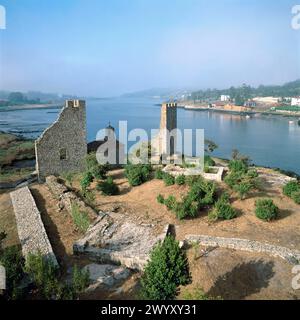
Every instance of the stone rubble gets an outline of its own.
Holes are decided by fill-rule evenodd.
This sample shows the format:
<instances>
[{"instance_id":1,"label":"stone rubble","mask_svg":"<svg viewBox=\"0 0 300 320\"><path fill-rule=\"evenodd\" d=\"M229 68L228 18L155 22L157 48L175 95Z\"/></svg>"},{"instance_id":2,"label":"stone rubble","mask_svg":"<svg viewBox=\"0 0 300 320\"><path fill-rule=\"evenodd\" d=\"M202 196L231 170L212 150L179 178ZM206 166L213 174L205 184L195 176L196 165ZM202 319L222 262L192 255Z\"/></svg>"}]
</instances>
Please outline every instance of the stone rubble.
<instances>
[{"instance_id":1,"label":"stone rubble","mask_svg":"<svg viewBox=\"0 0 300 320\"><path fill-rule=\"evenodd\" d=\"M104 263L120 264L135 270L142 270L148 261L149 255L154 246L160 241L163 241L169 232L170 226L166 226L162 234L156 236L152 226L139 224L129 220L124 214L110 213L103 213L96 221L94 225L90 227L85 236L73 244L73 250L75 254L81 254L87 256L92 260Z\"/></svg>"},{"instance_id":2,"label":"stone rubble","mask_svg":"<svg viewBox=\"0 0 300 320\"><path fill-rule=\"evenodd\" d=\"M92 291L102 285L106 286L111 287L119 283L123 280L125 280L129 277L131 273L129 269L120 266L105 264L101 264L103 265L93 263L88 265L82 269L89 272L90 279L92 283L86 290L87 292Z\"/></svg>"},{"instance_id":3,"label":"stone rubble","mask_svg":"<svg viewBox=\"0 0 300 320\"><path fill-rule=\"evenodd\" d=\"M46 184L53 195L59 202L58 205L61 210L64 208L72 215L72 205L76 204L80 210L87 213L92 220L96 219L98 215L91 207L86 205L84 201L79 198L76 194L76 193L68 189L64 184L60 183L58 178L54 176L49 176L47 177L46 178Z\"/></svg>"}]
</instances>

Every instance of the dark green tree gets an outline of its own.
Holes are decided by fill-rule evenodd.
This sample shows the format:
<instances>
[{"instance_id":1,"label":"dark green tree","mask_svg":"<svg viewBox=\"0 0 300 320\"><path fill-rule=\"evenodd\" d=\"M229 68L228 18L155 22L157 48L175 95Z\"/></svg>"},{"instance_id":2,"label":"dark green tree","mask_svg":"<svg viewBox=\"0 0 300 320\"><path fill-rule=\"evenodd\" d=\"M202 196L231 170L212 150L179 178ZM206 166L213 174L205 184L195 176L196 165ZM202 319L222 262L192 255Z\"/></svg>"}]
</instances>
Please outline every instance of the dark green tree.
<instances>
[{"instance_id":1,"label":"dark green tree","mask_svg":"<svg viewBox=\"0 0 300 320\"><path fill-rule=\"evenodd\" d=\"M174 300L178 293L178 286L188 284L191 280L188 263L186 256L173 236L168 236L163 242L158 244L154 249L151 254L150 260L145 269L141 281L142 288L141 293L142 298L152 300Z\"/></svg>"}]
</instances>

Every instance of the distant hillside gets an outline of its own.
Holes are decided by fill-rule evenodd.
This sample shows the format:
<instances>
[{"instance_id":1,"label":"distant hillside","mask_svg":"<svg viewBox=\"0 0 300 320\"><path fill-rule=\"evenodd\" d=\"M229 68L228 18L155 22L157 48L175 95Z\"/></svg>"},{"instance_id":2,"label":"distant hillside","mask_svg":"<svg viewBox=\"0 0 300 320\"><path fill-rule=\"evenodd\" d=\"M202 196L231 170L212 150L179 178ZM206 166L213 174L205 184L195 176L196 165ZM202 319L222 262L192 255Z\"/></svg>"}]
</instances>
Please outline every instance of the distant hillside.
<instances>
[{"instance_id":1,"label":"distant hillside","mask_svg":"<svg viewBox=\"0 0 300 320\"><path fill-rule=\"evenodd\" d=\"M174 98L172 99L177 99L181 97L183 95L185 95L190 92L185 89L180 89L160 88L151 88L153 89L149 89L130 93L125 93L127 94L122 95L123 97L142 98L150 98L167 99Z\"/></svg>"},{"instance_id":2,"label":"distant hillside","mask_svg":"<svg viewBox=\"0 0 300 320\"><path fill-rule=\"evenodd\" d=\"M228 95L232 98L240 100L244 100L252 98L256 96L267 97L265 96L283 97L287 97L300 96L300 79L287 83L283 85L261 85L256 88L244 84L240 87L233 87L226 89L221 90L215 89L201 90L193 92L190 97L191 100L197 100L218 99L222 95Z\"/></svg>"}]
</instances>

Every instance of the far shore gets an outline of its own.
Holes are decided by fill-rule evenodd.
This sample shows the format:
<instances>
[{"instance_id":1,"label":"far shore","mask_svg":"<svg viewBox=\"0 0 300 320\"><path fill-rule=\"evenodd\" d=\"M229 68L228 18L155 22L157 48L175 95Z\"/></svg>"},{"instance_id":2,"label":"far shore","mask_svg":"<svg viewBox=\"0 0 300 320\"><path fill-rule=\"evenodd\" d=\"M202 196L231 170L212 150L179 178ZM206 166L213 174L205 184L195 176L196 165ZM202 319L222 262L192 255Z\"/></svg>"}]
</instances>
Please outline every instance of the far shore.
<instances>
[{"instance_id":1,"label":"far shore","mask_svg":"<svg viewBox=\"0 0 300 320\"><path fill-rule=\"evenodd\" d=\"M41 109L61 109L63 105L63 103L61 102L56 102L58 103L33 104L15 105L0 107L0 113L1 111L3 112L20 110L24 110Z\"/></svg>"},{"instance_id":2,"label":"far shore","mask_svg":"<svg viewBox=\"0 0 300 320\"><path fill-rule=\"evenodd\" d=\"M181 108L185 110L196 111L208 111L224 113L230 114L245 115L259 115L257 114L266 115L280 116L287 117L296 117L300 119L300 112L280 111L259 110L256 109L252 111L246 110L248 111L241 111L225 110L221 108L214 108L216 107L211 108L199 106L188 105L188 106L179 103L178 108Z\"/></svg>"}]
</instances>

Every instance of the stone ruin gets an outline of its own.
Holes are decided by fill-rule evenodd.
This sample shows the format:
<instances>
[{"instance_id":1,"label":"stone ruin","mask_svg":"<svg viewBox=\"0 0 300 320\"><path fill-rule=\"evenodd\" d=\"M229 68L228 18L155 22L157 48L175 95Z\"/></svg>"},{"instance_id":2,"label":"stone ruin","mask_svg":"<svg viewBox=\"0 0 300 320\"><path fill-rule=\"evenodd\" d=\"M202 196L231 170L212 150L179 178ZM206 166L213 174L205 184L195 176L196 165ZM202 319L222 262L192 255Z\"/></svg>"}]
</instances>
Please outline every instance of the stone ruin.
<instances>
[{"instance_id":1,"label":"stone ruin","mask_svg":"<svg viewBox=\"0 0 300 320\"><path fill-rule=\"evenodd\" d=\"M49 127L42 134L35 142L36 160L36 168L39 181L43 182L48 175L59 175L65 172L81 172L84 168L84 162L87 152L86 123L86 110L85 101L79 100L67 100L65 106L62 110L57 120Z\"/></svg>"}]
</instances>

